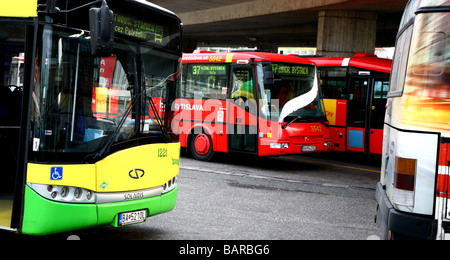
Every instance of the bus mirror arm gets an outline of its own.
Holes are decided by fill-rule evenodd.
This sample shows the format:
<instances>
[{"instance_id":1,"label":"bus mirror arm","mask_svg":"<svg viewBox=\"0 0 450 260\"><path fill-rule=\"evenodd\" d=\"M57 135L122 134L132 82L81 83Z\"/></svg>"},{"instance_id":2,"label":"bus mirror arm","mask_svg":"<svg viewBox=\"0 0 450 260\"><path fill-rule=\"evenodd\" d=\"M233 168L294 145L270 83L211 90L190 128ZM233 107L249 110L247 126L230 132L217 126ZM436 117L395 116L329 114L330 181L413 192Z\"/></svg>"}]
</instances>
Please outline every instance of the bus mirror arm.
<instances>
[{"instance_id":1,"label":"bus mirror arm","mask_svg":"<svg viewBox=\"0 0 450 260\"><path fill-rule=\"evenodd\" d=\"M89 14L91 37L91 51L94 56L104 57L108 57L112 54L114 47L114 13L109 8L105 0L103 0L101 8L93 8L89 10Z\"/></svg>"},{"instance_id":2,"label":"bus mirror arm","mask_svg":"<svg viewBox=\"0 0 450 260\"><path fill-rule=\"evenodd\" d=\"M59 9L56 5L56 0L51 0L47 2L46 9L46 13L49 14L58 13L60 10Z\"/></svg>"}]
</instances>

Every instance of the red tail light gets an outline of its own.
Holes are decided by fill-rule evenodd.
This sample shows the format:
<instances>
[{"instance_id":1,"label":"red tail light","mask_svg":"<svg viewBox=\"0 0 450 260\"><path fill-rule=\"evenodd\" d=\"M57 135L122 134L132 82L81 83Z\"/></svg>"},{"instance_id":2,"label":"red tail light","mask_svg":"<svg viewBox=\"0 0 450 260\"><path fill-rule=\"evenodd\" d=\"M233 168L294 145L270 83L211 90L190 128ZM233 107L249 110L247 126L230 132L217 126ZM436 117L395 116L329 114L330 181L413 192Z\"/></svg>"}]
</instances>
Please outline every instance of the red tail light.
<instances>
[{"instance_id":1,"label":"red tail light","mask_svg":"<svg viewBox=\"0 0 450 260\"><path fill-rule=\"evenodd\" d=\"M396 157L395 165L394 186L394 203L401 205L408 206L414 206L414 195L416 178L417 164L417 159L411 159Z\"/></svg>"},{"instance_id":2,"label":"red tail light","mask_svg":"<svg viewBox=\"0 0 450 260\"><path fill-rule=\"evenodd\" d=\"M416 164L417 160L413 159L408 159L397 157L396 158L395 177L395 181L394 186L398 189L406 190L410 191L414 191L415 182L416 168Z\"/></svg>"}]
</instances>

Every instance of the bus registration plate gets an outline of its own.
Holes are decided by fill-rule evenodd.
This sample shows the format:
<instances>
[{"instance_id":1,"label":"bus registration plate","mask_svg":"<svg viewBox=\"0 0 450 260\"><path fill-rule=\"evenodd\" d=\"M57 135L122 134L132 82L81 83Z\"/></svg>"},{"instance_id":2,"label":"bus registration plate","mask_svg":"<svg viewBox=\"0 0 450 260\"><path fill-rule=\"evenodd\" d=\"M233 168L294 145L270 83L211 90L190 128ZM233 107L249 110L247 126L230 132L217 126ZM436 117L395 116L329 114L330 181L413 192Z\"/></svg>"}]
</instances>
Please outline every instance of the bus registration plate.
<instances>
[{"instance_id":1,"label":"bus registration plate","mask_svg":"<svg viewBox=\"0 0 450 260\"><path fill-rule=\"evenodd\" d=\"M316 146L302 146L301 150L303 151L301 152L315 152L316 150Z\"/></svg>"},{"instance_id":2,"label":"bus registration plate","mask_svg":"<svg viewBox=\"0 0 450 260\"><path fill-rule=\"evenodd\" d=\"M118 221L119 226L127 225L132 224L141 223L145 221L146 219L146 210L141 210L139 211L130 212L124 213L120 213L119 216Z\"/></svg>"}]
</instances>

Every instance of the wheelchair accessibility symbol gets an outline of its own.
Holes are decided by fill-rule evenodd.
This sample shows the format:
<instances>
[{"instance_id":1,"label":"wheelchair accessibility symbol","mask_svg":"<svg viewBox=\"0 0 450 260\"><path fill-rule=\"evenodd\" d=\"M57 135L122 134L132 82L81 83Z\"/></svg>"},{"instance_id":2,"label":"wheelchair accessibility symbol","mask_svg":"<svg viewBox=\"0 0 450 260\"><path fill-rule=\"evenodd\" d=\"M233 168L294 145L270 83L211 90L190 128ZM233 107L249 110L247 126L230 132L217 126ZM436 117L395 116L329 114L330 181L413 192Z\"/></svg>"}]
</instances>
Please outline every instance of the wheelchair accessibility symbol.
<instances>
[{"instance_id":1,"label":"wheelchair accessibility symbol","mask_svg":"<svg viewBox=\"0 0 450 260\"><path fill-rule=\"evenodd\" d=\"M51 180L53 181L62 180L63 178L63 167L52 167L51 170Z\"/></svg>"}]
</instances>

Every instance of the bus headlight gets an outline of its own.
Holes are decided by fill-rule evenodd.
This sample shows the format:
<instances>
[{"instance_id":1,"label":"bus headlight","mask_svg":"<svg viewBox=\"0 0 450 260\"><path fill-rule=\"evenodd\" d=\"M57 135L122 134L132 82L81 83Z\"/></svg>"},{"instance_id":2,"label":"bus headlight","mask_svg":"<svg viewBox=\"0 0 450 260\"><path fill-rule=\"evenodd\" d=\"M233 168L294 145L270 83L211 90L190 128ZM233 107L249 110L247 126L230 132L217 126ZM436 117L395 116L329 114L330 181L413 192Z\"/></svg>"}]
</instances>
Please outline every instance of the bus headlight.
<instances>
[{"instance_id":1,"label":"bus headlight","mask_svg":"<svg viewBox=\"0 0 450 260\"><path fill-rule=\"evenodd\" d=\"M325 147L331 147L332 146L332 142L330 141L325 141L324 144Z\"/></svg>"},{"instance_id":2,"label":"bus headlight","mask_svg":"<svg viewBox=\"0 0 450 260\"><path fill-rule=\"evenodd\" d=\"M74 192L74 198L79 199L82 197L83 192L81 188L76 188Z\"/></svg>"},{"instance_id":3,"label":"bus headlight","mask_svg":"<svg viewBox=\"0 0 450 260\"><path fill-rule=\"evenodd\" d=\"M95 194L93 191L77 187L62 186L54 185L48 185L28 183L27 185L36 192L42 196L53 201L80 204L92 204L96 202Z\"/></svg>"},{"instance_id":4,"label":"bus headlight","mask_svg":"<svg viewBox=\"0 0 450 260\"><path fill-rule=\"evenodd\" d=\"M289 149L289 143L270 143L270 148L273 149Z\"/></svg>"}]
</instances>

